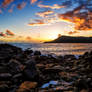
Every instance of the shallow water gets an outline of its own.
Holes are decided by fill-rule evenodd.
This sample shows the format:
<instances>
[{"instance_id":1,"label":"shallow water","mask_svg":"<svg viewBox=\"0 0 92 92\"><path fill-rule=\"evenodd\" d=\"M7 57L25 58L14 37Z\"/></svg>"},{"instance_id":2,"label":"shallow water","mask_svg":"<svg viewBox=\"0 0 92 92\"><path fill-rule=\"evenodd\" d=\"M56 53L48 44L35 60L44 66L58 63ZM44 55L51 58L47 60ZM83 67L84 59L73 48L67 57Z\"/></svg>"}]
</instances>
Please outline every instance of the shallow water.
<instances>
[{"instance_id":1,"label":"shallow water","mask_svg":"<svg viewBox=\"0 0 92 92\"><path fill-rule=\"evenodd\" d=\"M92 50L92 43L9 43L14 45L20 47L24 50L28 48L29 48L35 51L36 50L38 50L42 52L42 54L49 54L64 55L69 54L80 55L86 52L87 51L88 51Z\"/></svg>"}]
</instances>

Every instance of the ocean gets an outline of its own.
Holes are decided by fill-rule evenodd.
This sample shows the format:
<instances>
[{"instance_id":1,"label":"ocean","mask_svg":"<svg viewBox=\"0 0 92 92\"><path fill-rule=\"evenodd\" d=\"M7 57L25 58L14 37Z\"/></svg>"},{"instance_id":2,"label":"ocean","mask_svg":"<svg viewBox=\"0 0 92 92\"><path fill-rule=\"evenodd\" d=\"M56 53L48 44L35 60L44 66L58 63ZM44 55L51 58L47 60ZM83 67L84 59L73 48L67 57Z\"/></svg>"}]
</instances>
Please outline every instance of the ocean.
<instances>
[{"instance_id":1,"label":"ocean","mask_svg":"<svg viewBox=\"0 0 92 92\"><path fill-rule=\"evenodd\" d=\"M41 51L42 54L48 54L63 55L72 54L77 55L81 55L88 51L88 52L92 50L92 43L9 43L15 46L20 47L24 50L28 48L32 49L34 51L39 50L37 51Z\"/></svg>"}]
</instances>

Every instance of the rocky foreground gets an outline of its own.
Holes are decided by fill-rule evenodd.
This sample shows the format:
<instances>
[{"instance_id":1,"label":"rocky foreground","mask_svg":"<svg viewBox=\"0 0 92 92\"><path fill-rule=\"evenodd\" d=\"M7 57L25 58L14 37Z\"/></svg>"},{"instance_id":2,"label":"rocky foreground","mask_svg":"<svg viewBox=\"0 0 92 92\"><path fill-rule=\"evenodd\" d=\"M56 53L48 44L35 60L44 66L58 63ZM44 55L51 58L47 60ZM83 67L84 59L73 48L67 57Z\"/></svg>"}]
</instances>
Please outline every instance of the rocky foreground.
<instances>
[{"instance_id":1,"label":"rocky foreground","mask_svg":"<svg viewBox=\"0 0 92 92\"><path fill-rule=\"evenodd\" d=\"M83 55L78 58L77 58L73 55L58 56L46 55L41 55L41 52L37 51L33 51L29 49L28 49L24 51L20 48L7 44L0 44L0 92L92 92L92 50L91 52L87 52Z\"/></svg>"}]
</instances>

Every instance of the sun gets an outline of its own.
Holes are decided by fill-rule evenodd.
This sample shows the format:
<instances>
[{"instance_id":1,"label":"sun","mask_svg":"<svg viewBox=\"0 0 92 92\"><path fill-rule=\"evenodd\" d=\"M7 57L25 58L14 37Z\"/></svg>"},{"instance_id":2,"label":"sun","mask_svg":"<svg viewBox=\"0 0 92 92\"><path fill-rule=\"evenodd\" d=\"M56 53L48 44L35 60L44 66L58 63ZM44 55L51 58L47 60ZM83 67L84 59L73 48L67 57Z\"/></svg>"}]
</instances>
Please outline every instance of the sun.
<instances>
[{"instance_id":1,"label":"sun","mask_svg":"<svg viewBox=\"0 0 92 92\"><path fill-rule=\"evenodd\" d=\"M54 31L51 33L50 34L47 39L52 40L56 39L57 37L58 39L58 36L60 33L56 31Z\"/></svg>"},{"instance_id":2,"label":"sun","mask_svg":"<svg viewBox=\"0 0 92 92\"><path fill-rule=\"evenodd\" d=\"M58 36L56 33L55 35L51 35L51 37L48 37L52 40L53 40L57 38Z\"/></svg>"}]
</instances>

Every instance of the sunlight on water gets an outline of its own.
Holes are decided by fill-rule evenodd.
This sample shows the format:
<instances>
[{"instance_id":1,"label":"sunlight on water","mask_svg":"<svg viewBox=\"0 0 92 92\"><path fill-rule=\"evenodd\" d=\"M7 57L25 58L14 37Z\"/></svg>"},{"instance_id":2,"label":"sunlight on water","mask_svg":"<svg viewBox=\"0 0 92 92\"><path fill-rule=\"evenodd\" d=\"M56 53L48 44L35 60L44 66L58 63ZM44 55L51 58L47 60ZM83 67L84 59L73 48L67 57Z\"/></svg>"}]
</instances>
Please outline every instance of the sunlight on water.
<instances>
[{"instance_id":1,"label":"sunlight on water","mask_svg":"<svg viewBox=\"0 0 92 92\"><path fill-rule=\"evenodd\" d=\"M51 54L62 55L69 54L80 55L86 52L87 51L88 51L92 50L92 43L38 43L40 44L36 43L11 43L14 45L20 47L25 50L25 49L29 48L35 51L35 50L39 50L40 51L44 54Z\"/></svg>"}]
</instances>

